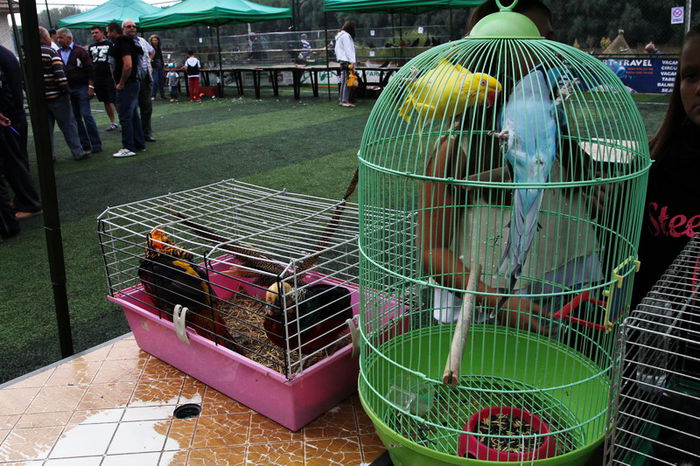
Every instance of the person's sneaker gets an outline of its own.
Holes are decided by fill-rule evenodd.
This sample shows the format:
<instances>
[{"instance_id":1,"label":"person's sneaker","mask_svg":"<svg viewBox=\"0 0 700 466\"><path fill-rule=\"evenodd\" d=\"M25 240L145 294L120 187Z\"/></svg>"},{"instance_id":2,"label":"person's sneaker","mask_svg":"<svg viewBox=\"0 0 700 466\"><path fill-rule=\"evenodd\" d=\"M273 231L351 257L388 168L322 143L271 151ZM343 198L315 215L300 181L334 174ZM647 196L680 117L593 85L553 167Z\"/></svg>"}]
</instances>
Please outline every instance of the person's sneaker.
<instances>
[{"instance_id":1,"label":"person's sneaker","mask_svg":"<svg viewBox=\"0 0 700 466\"><path fill-rule=\"evenodd\" d=\"M114 131L119 129L119 124L115 122L114 122L112 123L111 123L109 127L108 127L106 131L110 131L108 132Z\"/></svg>"},{"instance_id":2,"label":"person's sneaker","mask_svg":"<svg viewBox=\"0 0 700 466\"><path fill-rule=\"evenodd\" d=\"M156 139L155 138L151 136L147 136L146 138L145 136L145 141L150 142L156 142Z\"/></svg>"},{"instance_id":3,"label":"person's sneaker","mask_svg":"<svg viewBox=\"0 0 700 466\"><path fill-rule=\"evenodd\" d=\"M118 158L123 158L132 156L136 155L136 153L125 148L122 148L117 152L113 154L113 157Z\"/></svg>"},{"instance_id":4,"label":"person's sneaker","mask_svg":"<svg viewBox=\"0 0 700 466\"><path fill-rule=\"evenodd\" d=\"M90 152L84 152L84 153L78 156L75 156L74 159L76 161L80 161L87 160L90 156Z\"/></svg>"}]
</instances>

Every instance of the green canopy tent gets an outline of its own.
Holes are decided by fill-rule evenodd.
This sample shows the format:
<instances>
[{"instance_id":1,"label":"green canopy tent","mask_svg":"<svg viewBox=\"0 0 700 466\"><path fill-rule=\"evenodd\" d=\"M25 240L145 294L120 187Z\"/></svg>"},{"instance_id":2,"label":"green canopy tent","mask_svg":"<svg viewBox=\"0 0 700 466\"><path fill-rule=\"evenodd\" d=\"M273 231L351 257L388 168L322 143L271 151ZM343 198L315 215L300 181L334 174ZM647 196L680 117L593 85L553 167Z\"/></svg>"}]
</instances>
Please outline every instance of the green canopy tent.
<instances>
[{"instance_id":1,"label":"green canopy tent","mask_svg":"<svg viewBox=\"0 0 700 466\"><path fill-rule=\"evenodd\" d=\"M485 0L421 0L417 1L403 0L324 0L324 11L329 12L359 12L368 13L372 12L377 13L381 12L390 13L419 13L432 10L451 8L469 8L480 5Z\"/></svg>"},{"instance_id":2,"label":"green canopy tent","mask_svg":"<svg viewBox=\"0 0 700 466\"><path fill-rule=\"evenodd\" d=\"M278 8L259 4L246 0L184 0L184 1L153 14L144 15L140 17L140 29L160 30L184 27L199 24L203 24L216 27L219 68L219 83L221 92L223 92L223 76L219 26L228 23L248 23L291 18L291 10L287 8Z\"/></svg>"},{"instance_id":3,"label":"green canopy tent","mask_svg":"<svg viewBox=\"0 0 700 466\"><path fill-rule=\"evenodd\" d=\"M110 0L90 10L74 15L60 19L57 23L59 27L64 27L80 29L84 29L89 28L95 25L105 25L113 21L121 22L127 19L133 19L138 26L138 20L140 16L159 12L161 8L156 7L141 0Z\"/></svg>"}]
</instances>

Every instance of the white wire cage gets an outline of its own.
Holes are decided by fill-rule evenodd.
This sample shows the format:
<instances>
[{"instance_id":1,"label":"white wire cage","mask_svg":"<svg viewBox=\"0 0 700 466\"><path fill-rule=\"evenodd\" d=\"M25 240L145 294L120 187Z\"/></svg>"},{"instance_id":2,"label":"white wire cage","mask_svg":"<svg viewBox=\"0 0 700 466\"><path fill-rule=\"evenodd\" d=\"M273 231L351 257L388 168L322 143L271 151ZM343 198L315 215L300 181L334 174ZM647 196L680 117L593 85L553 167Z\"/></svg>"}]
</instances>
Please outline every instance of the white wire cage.
<instances>
[{"instance_id":1,"label":"white wire cage","mask_svg":"<svg viewBox=\"0 0 700 466\"><path fill-rule=\"evenodd\" d=\"M640 304L625 321L620 331L620 363L617 381L613 388L616 392L615 427L607 439L606 450L606 464L638 466L647 465L700 465L700 236L696 236L689 243Z\"/></svg>"},{"instance_id":2,"label":"white wire cage","mask_svg":"<svg viewBox=\"0 0 700 466\"><path fill-rule=\"evenodd\" d=\"M296 376L312 365L327 358L351 342L347 321L352 318L357 305L358 223L357 206L351 203L266 188L231 179L197 188L109 208L98 217L98 230L110 296L127 297L162 319L172 320L186 339L184 326L219 345L237 352L289 378Z\"/></svg>"}]
</instances>

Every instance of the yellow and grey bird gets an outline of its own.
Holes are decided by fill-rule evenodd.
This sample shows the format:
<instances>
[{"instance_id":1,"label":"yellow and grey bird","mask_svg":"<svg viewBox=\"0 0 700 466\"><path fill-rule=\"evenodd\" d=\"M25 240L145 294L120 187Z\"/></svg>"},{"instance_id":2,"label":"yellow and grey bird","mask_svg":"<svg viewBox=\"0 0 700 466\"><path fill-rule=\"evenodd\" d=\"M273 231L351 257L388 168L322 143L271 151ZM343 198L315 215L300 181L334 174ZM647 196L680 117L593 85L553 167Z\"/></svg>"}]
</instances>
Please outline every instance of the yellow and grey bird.
<instances>
[{"instance_id":1,"label":"yellow and grey bird","mask_svg":"<svg viewBox=\"0 0 700 466\"><path fill-rule=\"evenodd\" d=\"M462 112L464 108L473 106L477 104L491 106L494 102L498 93L503 89L499 81L485 73L473 73L462 66L443 59L434 67L408 85L409 93L399 111L399 115L408 122L413 111L428 119L441 120L451 117Z\"/></svg>"}]
</instances>

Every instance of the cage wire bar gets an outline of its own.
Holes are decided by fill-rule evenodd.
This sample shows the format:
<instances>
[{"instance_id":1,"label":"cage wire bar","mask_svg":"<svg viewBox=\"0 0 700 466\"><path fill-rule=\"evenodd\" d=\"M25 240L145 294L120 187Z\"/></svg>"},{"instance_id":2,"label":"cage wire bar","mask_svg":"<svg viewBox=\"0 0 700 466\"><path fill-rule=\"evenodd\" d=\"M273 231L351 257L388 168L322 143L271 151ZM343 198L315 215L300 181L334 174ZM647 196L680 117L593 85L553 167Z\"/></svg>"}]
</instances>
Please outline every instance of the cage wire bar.
<instances>
[{"instance_id":1,"label":"cage wire bar","mask_svg":"<svg viewBox=\"0 0 700 466\"><path fill-rule=\"evenodd\" d=\"M617 330L629 307L649 159L646 131L635 105L619 79L596 59L571 47L539 38L536 29L532 35L473 36L425 51L402 68L383 91L368 120L359 154L361 332L360 399L396 464L456 464L459 456L492 460L496 446L518 450L510 460L528 464L555 458L562 464L583 464L604 437ZM543 193L534 236L516 284L502 264L517 195ZM475 294L477 302L465 344L457 387L441 382L472 264L479 264L483 271ZM494 417L502 407L521 409L538 420L516 435L495 429L469 436L467 422L485 408ZM522 179L520 169L507 168L509 145L539 154L555 151L550 173L543 179ZM385 303L400 296L409 304L400 318L387 318ZM391 229L380 227L381 211L403 212ZM478 421L515 422L513 412L500 418L477 417ZM551 135L529 134L548 125L554 126ZM497 136L508 124L516 140ZM478 439L476 449L459 446ZM533 424L540 421L548 429L537 431ZM510 109L514 123L501 116ZM526 107L518 107L517 98L528 101Z\"/></svg>"},{"instance_id":2,"label":"cage wire bar","mask_svg":"<svg viewBox=\"0 0 700 466\"><path fill-rule=\"evenodd\" d=\"M616 396L615 426L606 442L606 465L695 465L700 463L700 236L695 236L638 306L624 322L620 330L620 374L613 388Z\"/></svg>"},{"instance_id":3,"label":"cage wire bar","mask_svg":"<svg viewBox=\"0 0 700 466\"><path fill-rule=\"evenodd\" d=\"M109 208L98 217L98 231L109 291L112 296L125 297L162 318L172 320L174 307L179 304L188 308L187 325L202 336L244 355L290 378L351 342L345 320L353 317L350 295L357 293L358 260L357 243L358 228L357 205L350 203L266 188L231 179L201 187ZM146 259L147 241L151 257Z\"/></svg>"}]
</instances>

